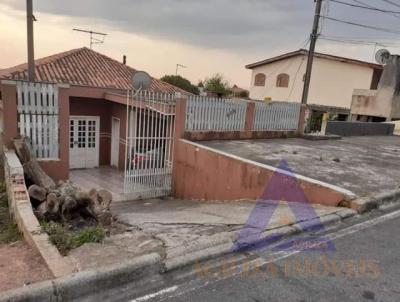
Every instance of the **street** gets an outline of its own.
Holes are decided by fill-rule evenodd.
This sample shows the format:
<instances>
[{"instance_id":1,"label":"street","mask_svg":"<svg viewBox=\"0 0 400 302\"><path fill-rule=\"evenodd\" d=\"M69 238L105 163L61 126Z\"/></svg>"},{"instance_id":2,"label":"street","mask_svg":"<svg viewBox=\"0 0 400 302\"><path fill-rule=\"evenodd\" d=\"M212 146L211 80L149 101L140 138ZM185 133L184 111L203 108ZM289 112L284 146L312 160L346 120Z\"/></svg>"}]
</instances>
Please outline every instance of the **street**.
<instances>
[{"instance_id":1,"label":"street","mask_svg":"<svg viewBox=\"0 0 400 302\"><path fill-rule=\"evenodd\" d=\"M399 229L400 219L400 210L390 212L379 210L350 222L335 229L327 230L327 234L332 240L335 250L326 252L309 251L305 252L250 252L248 256L249 262L242 262L235 266L226 265L207 267L207 263L194 266L196 271L194 279L180 284L175 284L156 292L135 299L134 302L145 301L292 301L300 302L311 301L400 301L400 284L398 280L398 274L400 270L399 240L400 234L394 231Z\"/></svg>"}]
</instances>

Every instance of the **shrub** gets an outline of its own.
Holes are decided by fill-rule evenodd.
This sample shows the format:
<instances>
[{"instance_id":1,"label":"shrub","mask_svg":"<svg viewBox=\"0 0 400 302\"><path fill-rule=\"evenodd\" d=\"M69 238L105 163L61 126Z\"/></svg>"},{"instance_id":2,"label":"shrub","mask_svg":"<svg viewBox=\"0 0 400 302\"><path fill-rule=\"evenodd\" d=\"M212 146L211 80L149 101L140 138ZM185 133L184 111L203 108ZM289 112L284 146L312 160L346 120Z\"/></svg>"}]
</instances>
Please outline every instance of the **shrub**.
<instances>
[{"instance_id":1,"label":"shrub","mask_svg":"<svg viewBox=\"0 0 400 302\"><path fill-rule=\"evenodd\" d=\"M48 222L50 223L43 222L42 225L43 230L49 235L50 242L54 244L58 249L62 255L67 255L69 251L78 247L86 243L97 243L102 242L105 236L105 230L99 226L95 227L87 227L77 231L73 231L69 229L69 226L53 222Z\"/></svg>"}]
</instances>

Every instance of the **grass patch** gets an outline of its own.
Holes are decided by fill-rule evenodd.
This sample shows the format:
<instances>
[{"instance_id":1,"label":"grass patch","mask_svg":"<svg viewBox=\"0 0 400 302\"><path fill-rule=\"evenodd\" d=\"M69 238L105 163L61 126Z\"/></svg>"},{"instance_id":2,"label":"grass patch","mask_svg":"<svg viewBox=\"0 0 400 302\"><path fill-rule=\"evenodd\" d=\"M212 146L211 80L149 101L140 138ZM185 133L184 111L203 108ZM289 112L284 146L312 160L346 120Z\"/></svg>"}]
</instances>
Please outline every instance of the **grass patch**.
<instances>
[{"instance_id":1,"label":"grass patch","mask_svg":"<svg viewBox=\"0 0 400 302\"><path fill-rule=\"evenodd\" d=\"M78 247L86 243L97 243L102 242L106 234L103 228L98 226L96 227L87 227L77 231L73 231L68 225L64 225L59 223L51 222L43 222L42 225L43 230L49 235L50 240L58 249L63 256L67 255L69 251Z\"/></svg>"},{"instance_id":2,"label":"grass patch","mask_svg":"<svg viewBox=\"0 0 400 302\"><path fill-rule=\"evenodd\" d=\"M11 216L9 210L5 184L4 182L0 182L0 197L1 195L0 202L0 244L7 244L15 242L20 240L21 236L18 230L18 228L15 222Z\"/></svg>"}]
</instances>

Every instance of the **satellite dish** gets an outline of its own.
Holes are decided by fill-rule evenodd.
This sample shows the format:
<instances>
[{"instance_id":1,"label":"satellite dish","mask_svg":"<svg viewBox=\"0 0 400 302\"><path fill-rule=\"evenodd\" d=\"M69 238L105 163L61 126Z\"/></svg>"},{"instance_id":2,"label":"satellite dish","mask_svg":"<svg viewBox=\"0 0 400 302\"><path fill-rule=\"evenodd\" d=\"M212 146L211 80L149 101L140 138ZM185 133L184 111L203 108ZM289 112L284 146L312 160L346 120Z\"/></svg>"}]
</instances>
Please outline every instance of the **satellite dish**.
<instances>
[{"instance_id":1,"label":"satellite dish","mask_svg":"<svg viewBox=\"0 0 400 302\"><path fill-rule=\"evenodd\" d=\"M383 65L387 63L389 59L390 55L390 52L388 50L384 49L381 49L377 51L375 55L375 59L378 63Z\"/></svg>"},{"instance_id":2,"label":"satellite dish","mask_svg":"<svg viewBox=\"0 0 400 302\"><path fill-rule=\"evenodd\" d=\"M146 90L150 87L151 83L151 78L149 74L143 71L138 71L134 73L132 79L132 85L135 90Z\"/></svg>"}]
</instances>

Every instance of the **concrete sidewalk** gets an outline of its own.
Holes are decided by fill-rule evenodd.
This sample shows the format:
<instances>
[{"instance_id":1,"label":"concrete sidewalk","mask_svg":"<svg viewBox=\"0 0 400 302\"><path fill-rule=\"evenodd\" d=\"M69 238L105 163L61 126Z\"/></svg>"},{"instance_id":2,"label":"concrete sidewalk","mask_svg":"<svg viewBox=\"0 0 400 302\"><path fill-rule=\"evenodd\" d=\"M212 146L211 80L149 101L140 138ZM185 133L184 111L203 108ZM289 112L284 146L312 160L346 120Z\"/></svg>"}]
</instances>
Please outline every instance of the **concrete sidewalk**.
<instances>
[{"instance_id":1,"label":"concrete sidewalk","mask_svg":"<svg viewBox=\"0 0 400 302\"><path fill-rule=\"evenodd\" d=\"M112 207L112 211L121 223L126 225L126 230L106 238L102 244L86 244L70 252L69 257L73 261L77 263L80 269L89 269L107 265L111 265L129 259L151 253L156 253L160 255L164 262L166 269L182 266L193 261L221 254L232 251L239 232L244 226L255 206L256 201L218 202L194 201L167 199L157 199L153 200L123 202L115 203ZM301 231L298 220L286 203L281 202L262 232L275 232L288 235ZM312 221L318 218L324 223L338 222L343 218L354 215L354 211L344 208L303 204L299 207L312 206L315 211L305 219Z\"/></svg>"}]
</instances>

